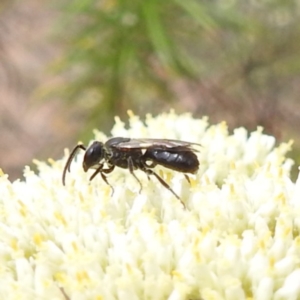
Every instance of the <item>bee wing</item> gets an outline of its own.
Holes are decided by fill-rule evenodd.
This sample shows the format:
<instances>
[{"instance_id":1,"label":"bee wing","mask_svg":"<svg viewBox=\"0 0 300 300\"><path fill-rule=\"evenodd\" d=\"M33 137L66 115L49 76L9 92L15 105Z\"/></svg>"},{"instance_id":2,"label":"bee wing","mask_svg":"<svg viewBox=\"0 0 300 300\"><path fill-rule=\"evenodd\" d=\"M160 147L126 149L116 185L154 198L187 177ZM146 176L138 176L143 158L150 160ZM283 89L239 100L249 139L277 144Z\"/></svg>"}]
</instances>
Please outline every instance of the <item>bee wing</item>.
<instances>
[{"instance_id":1,"label":"bee wing","mask_svg":"<svg viewBox=\"0 0 300 300\"><path fill-rule=\"evenodd\" d=\"M193 146L200 146L200 144L193 143L184 141L167 139L154 139L148 138L150 139L130 139L129 141L123 142L120 143L116 145L117 148L140 149L147 149L151 147L153 148L160 149L175 149L173 148L184 150L189 150L198 151L194 149L193 150Z\"/></svg>"}]
</instances>

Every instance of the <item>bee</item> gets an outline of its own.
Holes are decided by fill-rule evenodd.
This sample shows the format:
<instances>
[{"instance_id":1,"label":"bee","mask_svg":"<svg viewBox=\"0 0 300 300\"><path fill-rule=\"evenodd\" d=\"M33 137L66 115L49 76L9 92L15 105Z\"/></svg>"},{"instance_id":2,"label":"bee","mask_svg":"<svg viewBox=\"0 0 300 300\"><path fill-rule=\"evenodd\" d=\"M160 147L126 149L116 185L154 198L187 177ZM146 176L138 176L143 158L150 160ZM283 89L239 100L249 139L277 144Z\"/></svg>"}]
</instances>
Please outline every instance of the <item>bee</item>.
<instances>
[{"instance_id":1,"label":"bee","mask_svg":"<svg viewBox=\"0 0 300 300\"><path fill-rule=\"evenodd\" d=\"M195 152L198 152L195 146L200 146L199 144L176 140L164 139L135 139L120 137L116 137L108 140L104 143L95 140L88 148L79 143L71 153L65 165L62 176L63 185L65 185L66 173L70 171L71 163L79 149L85 151L83 162L83 168L86 173L89 169L95 169L94 173L91 175L90 180L93 180L97 174L100 174L105 183L109 185L114 192L112 185L108 181L106 175L112 172L116 166L125 169L129 169L129 171L140 185L140 193L142 189L142 185L134 171L140 170L146 173L149 180L151 175L153 176L178 199L182 202L177 194L173 190L153 169L155 166L159 165L172 170L184 173L189 173L193 174L197 172L199 168L199 162ZM185 174L186 179L189 181L189 177Z\"/></svg>"}]
</instances>

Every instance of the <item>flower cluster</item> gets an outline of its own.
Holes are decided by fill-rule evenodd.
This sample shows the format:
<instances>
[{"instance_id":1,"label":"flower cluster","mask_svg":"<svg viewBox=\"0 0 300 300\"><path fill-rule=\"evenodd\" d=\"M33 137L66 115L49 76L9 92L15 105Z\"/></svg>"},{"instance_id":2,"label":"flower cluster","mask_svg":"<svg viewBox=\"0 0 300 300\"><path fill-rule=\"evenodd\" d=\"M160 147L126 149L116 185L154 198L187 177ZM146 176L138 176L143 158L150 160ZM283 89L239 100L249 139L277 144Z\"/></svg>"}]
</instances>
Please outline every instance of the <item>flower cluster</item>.
<instances>
[{"instance_id":1,"label":"flower cluster","mask_svg":"<svg viewBox=\"0 0 300 300\"><path fill-rule=\"evenodd\" d=\"M117 118L111 136L178 139L202 144L197 155L201 165L196 175L191 175L189 184L183 174L159 166L154 169L181 198L186 207L154 178L149 179L141 170L136 173L144 188L139 192L140 187L129 171L117 168L107 177L114 188L113 196L110 187L103 182L99 175L90 183L89 175L82 170L83 153L78 154L66 179L66 187L61 183L62 169L70 152L66 151L63 159L46 163L37 161L38 175L26 167L24 173L25 181L10 182L7 175L0 174L0 299L66 299L79 300L83 299L124 300L152 299L187 300L250 299L267 300L300 299L300 179L294 184L289 175L293 162L285 157L292 143L286 143L276 146L274 137L263 134L262 127L249 134L244 128L238 128L230 134L225 122L210 127L207 118L193 119L189 114L177 115L172 112L155 117L148 115L144 122L130 112L129 129ZM95 140L106 141L107 137L97 130Z\"/></svg>"}]
</instances>

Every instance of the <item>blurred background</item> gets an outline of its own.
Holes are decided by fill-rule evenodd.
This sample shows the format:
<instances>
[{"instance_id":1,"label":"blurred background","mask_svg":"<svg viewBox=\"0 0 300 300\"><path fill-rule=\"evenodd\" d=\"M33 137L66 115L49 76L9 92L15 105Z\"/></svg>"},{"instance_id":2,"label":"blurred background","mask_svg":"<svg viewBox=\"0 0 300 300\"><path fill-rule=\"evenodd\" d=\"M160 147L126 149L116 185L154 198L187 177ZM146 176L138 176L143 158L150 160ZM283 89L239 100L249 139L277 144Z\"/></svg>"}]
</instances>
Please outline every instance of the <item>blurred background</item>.
<instances>
[{"instance_id":1,"label":"blurred background","mask_svg":"<svg viewBox=\"0 0 300 300\"><path fill-rule=\"evenodd\" d=\"M80 140L86 143L93 137L92 129L96 128L108 134L116 115L127 118L126 110L131 109L142 117L147 113L157 114L174 108L177 113L190 112L196 117L209 116L211 124L226 120L230 129L241 126L254 131L259 124L265 128L264 132L275 136L280 141L296 140L290 156L300 164L300 0L251 0L247 1L223 0L146 0L84 0L43 1L39 0L0 0L0 166L11 180L21 177L24 165L31 165L33 157L43 161L50 157L56 159L61 158L65 147L71 148Z\"/></svg>"}]
</instances>

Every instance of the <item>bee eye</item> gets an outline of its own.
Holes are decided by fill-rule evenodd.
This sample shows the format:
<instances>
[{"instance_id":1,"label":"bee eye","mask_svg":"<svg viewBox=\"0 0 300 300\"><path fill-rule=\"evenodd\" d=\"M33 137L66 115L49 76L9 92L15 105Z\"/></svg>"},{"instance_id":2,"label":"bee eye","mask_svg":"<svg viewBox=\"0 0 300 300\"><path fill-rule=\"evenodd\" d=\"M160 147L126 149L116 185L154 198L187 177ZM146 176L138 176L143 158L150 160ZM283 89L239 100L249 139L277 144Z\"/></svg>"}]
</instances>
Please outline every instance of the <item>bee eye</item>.
<instances>
[{"instance_id":1,"label":"bee eye","mask_svg":"<svg viewBox=\"0 0 300 300\"><path fill-rule=\"evenodd\" d=\"M98 165L99 163L102 159L104 155L103 144L100 142L94 142L86 151L85 155L84 156L83 165L84 171L87 171L88 169Z\"/></svg>"}]
</instances>

